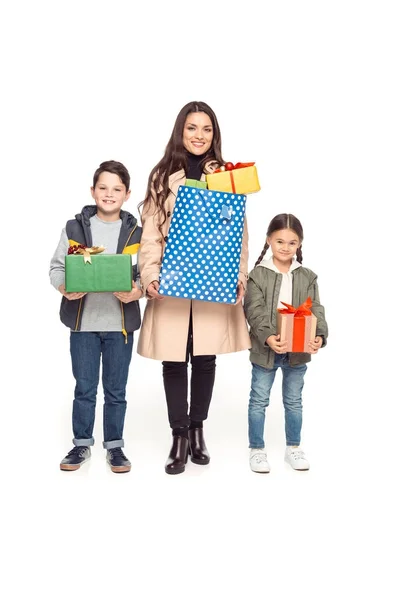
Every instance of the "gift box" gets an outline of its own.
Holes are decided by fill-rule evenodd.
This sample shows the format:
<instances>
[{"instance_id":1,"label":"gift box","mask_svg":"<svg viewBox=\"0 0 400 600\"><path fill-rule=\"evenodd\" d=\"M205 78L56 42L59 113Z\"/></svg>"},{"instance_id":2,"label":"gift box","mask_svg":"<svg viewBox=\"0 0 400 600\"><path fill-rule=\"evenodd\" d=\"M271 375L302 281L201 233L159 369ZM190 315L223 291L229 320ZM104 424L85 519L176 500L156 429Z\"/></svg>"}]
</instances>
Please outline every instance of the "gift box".
<instances>
[{"instance_id":1,"label":"gift box","mask_svg":"<svg viewBox=\"0 0 400 600\"><path fill-rule=\"evenodd\" d=\"M132 259L130 254L99 254L91 256L89 261L83 254L70 254L65 257L65 288L67 292L109 292L130 291L132 288Z\"/></svg>"},{"instance_id":2,"label":"gift box","mask_svg":"<svg viewBox=\"0 0 400 600\"><path fill-rule=\"evenodd\" d=\"M309 353L308 343L315 338L316 334L317 318L312 313L310 309L312 305L311 298L307 298L307 300L297 308L283 302L286 308L282 309L278 309L277 315L278 333L280 336L280 341L287 341L288 345L287 352L304 352Z\"/></svg>"},{"instance_id":3,"label":"gift box","mask_svg":"<svg viewBox=\"0 0 400 600\"><path fill-rule=\"evenodd\" d=\"M185 185L191 187L207 189L207 182L193 179L186 179Z\"/></svg>"},{"instance_id":4,"label":"gift box","mask_svg":"<svg viewBox=\"0 0 400 600\"><path fill-rule=\"evenodd\" d=\"M219 169L213 173L206 175L206 178L208 189L241 194L247 194L256 192L260 190L260 187L257 170L254 163L238 163L229 169L221 170Z\"/></svg>"},{"instance_id":5,"label":"gift box","mask_svg":"<svg viewBox=\"0 0 400 600\"><path fill-rule=\"evenodd\" d=\"M219 192L187 186L179 186L161 267L159 293L166 296L232 304L236 303L236 292L240 262L246 202L246 195Z\"/></svg>"}]
</instances>

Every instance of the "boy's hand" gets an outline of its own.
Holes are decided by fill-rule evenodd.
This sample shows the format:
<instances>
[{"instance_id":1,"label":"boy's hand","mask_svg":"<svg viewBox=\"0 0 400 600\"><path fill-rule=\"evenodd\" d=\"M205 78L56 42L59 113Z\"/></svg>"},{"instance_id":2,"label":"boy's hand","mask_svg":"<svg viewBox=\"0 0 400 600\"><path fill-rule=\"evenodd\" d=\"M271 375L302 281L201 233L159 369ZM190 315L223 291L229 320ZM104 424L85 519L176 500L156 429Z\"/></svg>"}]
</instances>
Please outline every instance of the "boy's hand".
<instances>
[{"instance_id":1,"label":"boy's hand","mask_svg":"<svg viewBox=\"0 0 400 600\"><path fill-rule=\"evenodd\" d=\"M65 291L65 286L66 285L62 284L58 287L58 289L63 296L67 298L67 300L76 300L81 298L86 295L86 291L85 293L81 292L69 292L69 293Z\"/></svg>"},{"instance_id":2,"label":"boy's hand","mask_svg":"<svg viewBox=\"0 0 400 600\"><path fill-rule=\"evenodd\" d=\"M146 291L149 298L163 300L164 296L158 293L159 286L159 282L155 280L155 281L151 282L148 287Z\"/></svg>"},{"instance_id":3,"label":"boy's hand","mask_svg":"<svg viewBox=\"0 0 400 600\"><path fill-rule=\"evenodd\" d=\"M309 349L310 354L316 354L321 347L323 342L323 338L320 336L316 336L314 340L310 341L309 346L310 351Z\"/></svg>"},{"instance_id":4,"label":"boy's hand","mask_svg":"<svg viewBox=\"0 0 400 600\"><path fill-rule=\"evenodd\" d=\"M132 290L128 292L114 292L113 295L119 300L124 303L129 303L133 301L135 301L139 299L143 296L142 290L136 286L135 282L133 280L132 282Z\"/></svg>"},{"instance_id":5,"label":"boy's hand","mask_svg":"<svg viewBox=\"0 0 400 600\"><path fill-rule=\"evenodd\" d=\"M244 296L245 292L245 290L242 282L240 281L238 281L237 288L237 292L235 305L240 304Z\"/></svg>"},{"instance_id":6,"label":"boy's hand","mask_svg":"<svg viewBox=\"0 0 400 600\"><path fill-rule=\"evenodd\" d=\"M280 342L280 335L272 335L267 338L266 342L267 344L275 353L280 354L286 353L288 344L287 341L283 342Z\"/></svg>"}]
</instances>

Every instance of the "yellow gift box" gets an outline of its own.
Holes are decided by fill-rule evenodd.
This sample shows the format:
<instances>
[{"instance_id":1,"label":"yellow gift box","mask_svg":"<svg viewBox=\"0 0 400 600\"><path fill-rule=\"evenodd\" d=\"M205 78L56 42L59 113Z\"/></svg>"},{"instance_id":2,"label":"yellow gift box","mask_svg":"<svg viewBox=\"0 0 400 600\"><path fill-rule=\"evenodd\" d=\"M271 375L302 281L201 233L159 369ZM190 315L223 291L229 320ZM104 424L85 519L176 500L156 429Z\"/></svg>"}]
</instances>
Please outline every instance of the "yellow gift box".
<instances>
[{"instance_id":1,"label":"yellow gift box","mask_svg":"<svg viewBox=\"0 0 400 600\"><path fill-rule=\"evenodd\" d=\"M256 192L261 189L259 183L257 170L253 163L238 163L229 169L221 170L219 169L214 173L206 175L206 178L208 189L217 191L228 192L239 194L248 194Z\"/></svg>"}]
</instances>

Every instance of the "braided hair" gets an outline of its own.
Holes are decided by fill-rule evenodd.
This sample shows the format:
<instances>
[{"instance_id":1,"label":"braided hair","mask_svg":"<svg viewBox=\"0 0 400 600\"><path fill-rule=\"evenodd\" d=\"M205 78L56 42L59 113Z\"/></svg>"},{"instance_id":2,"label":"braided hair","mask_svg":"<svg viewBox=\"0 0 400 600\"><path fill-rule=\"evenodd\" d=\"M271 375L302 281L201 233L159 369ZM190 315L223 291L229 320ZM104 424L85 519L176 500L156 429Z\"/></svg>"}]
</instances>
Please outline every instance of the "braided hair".
<instances>
[{"instance_id":1,"label":"braided hair","mask_svg":"<svg viewBox=\"0 0 400 600\"><path fill-rule=\"evenodd\" d=\"M262 251L256 262L254 266L255 267L261 262L269 247L269 245L267 241L266 241Z\"/></svg>"},{"instance_id":2,"label":"braided hair","mask_svg":"<svg viewBox=\"0 0 400 600\"><path fill-rule=\"evenodd\" d=\"M289 229L295 232L299 238L300 242L299 248L297 250L297 261L302 264L303 257L302 252L303 230L301 223L293 214L283 213L274 217L270 222L267 233L267 239L275 232L284 229ZM269 247L268 241L266 240L265 244L261 253L254 266L255 267L262 261Z\"/></svg>"}]
</instances>

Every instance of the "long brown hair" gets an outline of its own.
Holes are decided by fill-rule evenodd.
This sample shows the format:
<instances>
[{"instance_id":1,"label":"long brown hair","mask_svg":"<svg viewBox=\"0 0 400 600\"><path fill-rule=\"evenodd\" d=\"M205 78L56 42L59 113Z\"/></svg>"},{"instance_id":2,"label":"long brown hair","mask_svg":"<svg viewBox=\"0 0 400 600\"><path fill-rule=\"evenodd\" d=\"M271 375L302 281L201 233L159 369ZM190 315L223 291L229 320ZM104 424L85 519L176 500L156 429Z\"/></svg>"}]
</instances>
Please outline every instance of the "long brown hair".
<instances>
[{"instance_id":1,"label":"long brown hair","mask_svg":"<svg viewBox=\"0 0 400 600\"><path fill-rule=\"evenodd\" d=\"M299 247L296 252L297 260L301 265L303 260L302 251L302 244L304 236L302 226L298 218L291 214L283 213L274 217L270 223L267 232L267 238L271 236L276 231L285 229L289 229L295 232L299 238L300 242ZM254 266L255 268L262 260L269 247L267 239L261 253Z\"/></svg>"},{"instance_id":2,"label":"long brown hair","mask_svg":"<svg viewBox=\"0 0 400 600\"><path fill-rule=\"evenodd\" d=\"M139 211L142 206L145 211L154 201L155 205L155 212L160 214L159 225L158 227L161 233L161 228L166 219L165 203L170 190L169 189L168 182L169 176L183 168L187 173L187 152L183 144L183 132L187 116L191 113L203 112L207 114L212 122L213 132L212 144L210 148L203 158L201 165L203 169L205 164L210 161L215 161L220 165L224 164L221 152L221 135L217 118L213 110L205 102L200 102L192 101L185 105L180 111L176 119L170 139L166 147L165 152L163 157L152 170L149 175L145 198L138 206Z\"/></svg>"}]
</instances>

